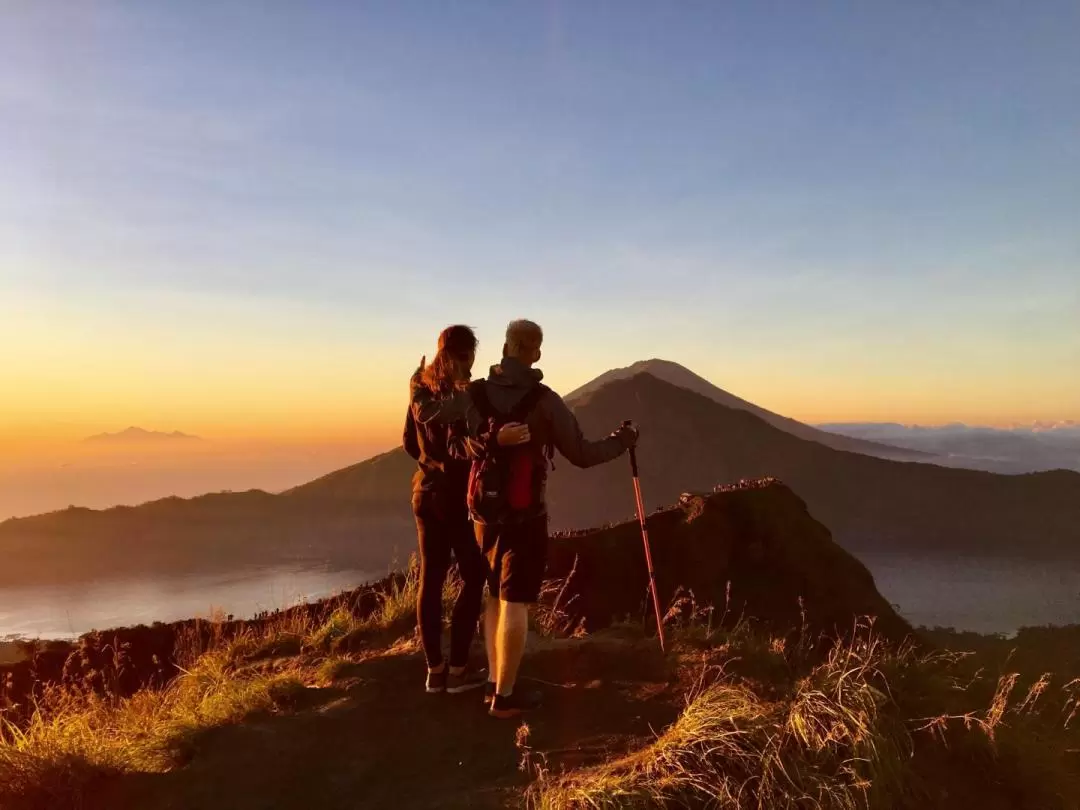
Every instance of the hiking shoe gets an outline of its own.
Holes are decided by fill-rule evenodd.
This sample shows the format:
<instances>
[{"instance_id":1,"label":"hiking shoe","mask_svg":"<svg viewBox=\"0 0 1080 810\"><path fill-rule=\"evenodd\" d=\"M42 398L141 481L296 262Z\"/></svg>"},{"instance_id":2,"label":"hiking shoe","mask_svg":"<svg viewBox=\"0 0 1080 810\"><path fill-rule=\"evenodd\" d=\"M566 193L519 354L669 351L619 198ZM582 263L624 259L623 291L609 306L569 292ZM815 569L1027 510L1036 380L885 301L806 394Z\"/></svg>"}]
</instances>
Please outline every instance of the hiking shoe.
<instances>
[{"instance_id":1,"label":"hiking shoe","mask_svg":"<svg viewBox=\"0 0 1080 810\"><path fill-rule=\"evenodd\" d=\"M478 673L467 669L459 674L449 673L445 683L446 691L451 694L458 694L478 688L484 685L487 681L486 673Z\"/></svg>"},{"instance_id":2,"label":"hiking shoe","mask_svg":"<svg viewBox=\"0 0 1080 810\"><path fill-rule=\"evenodd\" d=\"M525 712L539 708L542 703L542 696L536 692L525 692L515 691L510 696L505 696L496 694L493 698L489 711L489 715L502 719L515 717Z\"/></svg>"},{"instance_id":3,"label":"hiking shoe","mask_svg":"<svg viewBox=\"0 0 1080 810\"><path fill-rule=\"evenodd\" d=\"M448 671L444 667L443 671L435 673L429 671L427 675L426 686L426 692L429 694L441 693L446 691L448 676Z\"/></svg>"}]
</instances>

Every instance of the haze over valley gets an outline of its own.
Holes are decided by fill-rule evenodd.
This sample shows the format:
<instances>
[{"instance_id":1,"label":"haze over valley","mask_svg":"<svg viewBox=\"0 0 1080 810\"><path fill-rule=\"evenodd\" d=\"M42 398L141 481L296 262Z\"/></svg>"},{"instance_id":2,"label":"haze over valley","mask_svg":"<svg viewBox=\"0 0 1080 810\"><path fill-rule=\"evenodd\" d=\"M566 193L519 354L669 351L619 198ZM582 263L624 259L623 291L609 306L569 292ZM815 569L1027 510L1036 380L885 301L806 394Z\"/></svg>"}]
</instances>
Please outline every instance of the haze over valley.
<instances>
[{"instance_id":1,"label":"haze over valley","mask_svg":"<svg viewBox=\"0 0 1080 810\"><path fill-rule=\"evenodd\" d=\"M191 497L211 492L258 489L274 492L295 486L376 452L380 447L358 442L312 442L221 440L209 438L172 438L165 438L77 439L27 449L17 454L0 451L0 520L44 513L73 506L99 509L119 505L134 505L169 496Z\"/></svg>"},{"instance_id":2,"label":"haze over valley","mask_svg":"<svg viewBox=\"0 0 1080 810\"><path fill-rule=\"evenodd\" d=\"M820 429L838 435L861 440L877 441L933 455L940 464L1007 473L1019 473L1058 469L1080 470L1080 425L1071 419L1059 422L1041 423L1003 427L973 426L957 423L935 426L905 425L894 423L830 423L818 425Z\"/></svg>"}]
</instances>

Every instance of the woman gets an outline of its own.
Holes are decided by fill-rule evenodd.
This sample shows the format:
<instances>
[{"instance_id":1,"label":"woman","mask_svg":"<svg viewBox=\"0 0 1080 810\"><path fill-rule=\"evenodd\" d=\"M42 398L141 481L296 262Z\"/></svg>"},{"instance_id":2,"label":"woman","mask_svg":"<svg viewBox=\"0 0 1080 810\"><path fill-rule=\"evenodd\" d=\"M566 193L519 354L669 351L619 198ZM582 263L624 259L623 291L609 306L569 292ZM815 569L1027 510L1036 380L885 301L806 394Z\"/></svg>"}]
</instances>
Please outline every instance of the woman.
<instances>
[{"instance_id":1,"label":"woman","mask_svg":"<svg viewBox=\"0 0 1080 810\"><path fill-rule=\"evenodd\" d=\"M457 325L448 327L439 335L437 356L426 368L422 362L410 385L410 405L403 438L404 449L419 463L413 479L412 504L417 526L420 558L420 588L417 613L428 671L425 691L458 693L482 686L487 679L468 673L469 652L479 618L487 567L476 541L466 501L470 465L465 448L468 431L463 421L447 424L437 418L441 403L450 401L470 379L478 341L470 327ZM442 591L454 555L463 584L452 611L449 661L444 660L441 647L442 625Z\"/></svg>"}]
</instances>

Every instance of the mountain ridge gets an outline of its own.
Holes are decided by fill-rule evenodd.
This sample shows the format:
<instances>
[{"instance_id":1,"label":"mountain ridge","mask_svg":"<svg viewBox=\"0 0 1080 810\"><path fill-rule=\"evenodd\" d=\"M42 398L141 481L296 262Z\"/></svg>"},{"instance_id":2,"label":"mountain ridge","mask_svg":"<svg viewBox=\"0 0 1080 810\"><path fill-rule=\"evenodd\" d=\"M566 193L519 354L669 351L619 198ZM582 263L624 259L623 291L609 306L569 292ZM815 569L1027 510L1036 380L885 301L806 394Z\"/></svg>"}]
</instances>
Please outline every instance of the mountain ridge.
<instances>
[{"instance_id":1,"label":"mountain ridge","mask_svg":"<svg viewBox=\"0 0 1080 810\"><path fill-rule=\"evenodd\" d=\"M569 403L581 400L612 382L646 373L666 382L705 396L726 407L748 411L780 430L807 440L816 441L836 449L898 460L929 460L929 455L910 449L822 430L789 417L782 416L732 394L678 363L658 358L636 362L624 368L610 369L564 397Z\"/></svg>"},{"instance_id":2,"label":"mountain ridge","mask_svg":"<svg viewBox=\"0 0 1080 810\"><path fill-rule=\"evenodd\" d=\"M1039 550L1074 557L1080 552L1080 474L1068 470L1013 476L909 462L899 462L837 450L781 432L748 411L727 408L703 396L645 374L607 385L577 413L587 435L597 435L620 414L637 422L642 430L638 455L648 508L677 497L681 489L710 487L717 482L774 475L794 490L845 548L866 550L977 551L1022 555ZM632 513L632 499L627 496L626 472L616 464L581 472L563 464L564 473L551 483L553 513L572 525L589 525L622 508Z\"/></svg>"}]
</instances>

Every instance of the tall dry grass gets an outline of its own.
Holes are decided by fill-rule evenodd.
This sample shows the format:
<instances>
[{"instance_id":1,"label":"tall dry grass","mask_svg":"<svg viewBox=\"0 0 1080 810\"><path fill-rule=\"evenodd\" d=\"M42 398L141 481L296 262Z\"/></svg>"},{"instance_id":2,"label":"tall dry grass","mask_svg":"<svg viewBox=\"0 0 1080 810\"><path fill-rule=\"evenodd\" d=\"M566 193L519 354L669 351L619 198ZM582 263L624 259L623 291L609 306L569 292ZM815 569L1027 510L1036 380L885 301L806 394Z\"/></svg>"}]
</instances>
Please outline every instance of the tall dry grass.
<instances>
[{"instance_id":1,"label":"tall dry grass","mask_svg":"<svg viewBox=\"0 0 1080 810\"><path fill-rule=\"evenodd\" d=\"M197 745L200 734L210 728L239 722L255 713L276 711L291 702L306 687L295 672L271 673L238 670L229 646L201 654L196 663L163 689L144 689L129 698L117 699L87 691L50 686L38 700L28 723L19 727L0 718L0 807L78 806L78 795L89 782L101 775L135 772L161 772L186 759Z\"/></svg>"},{"instance_id":2,"label":"tall dry grass","mask_svg":"<svg viewBox=\"0 0 1080 810\"><path fill-rule=\"evenodd\" d=\"M207 729L240 722L259 712L275 712L288 707L305 688L304 680L326 681L343 659L331 651L352 641L394 638L414 632L419 575L414 565L381 596L377 608L369 615L358 617L348 605L340 605L324 618L300 611L257 626L228 630L224 616L194 624L178 638L175 660L180 674L168 684L147 687L125 698L75 685L51 685L42 687L28 719L17 725L0 715L0 808L80 806L80 794L90 782L106 774L165 771L190 757ZM451 579L444 588L444 599L452 603L461 584Z\"/></svg>"},{"instance_id":3,"label":"tall dry grass","mask_svg":"<svg viewBox=\"0 0 1080 810\"><path fill-rule=\"evenodd\" d=\"M1008 772L1013 793L1028 797L1028 806L1068 808L1079 797L1066 765L1067 743L1060 738L1048 746L1046 736L1063 731L1069 715L1061 707L1075 708L1075 689L1067 683L1057 704L1039 707L1050 689L1050 677L1039 678L1023 692L1016 690L1017 677L1008 673L996 680L991 699L980 708L955 711L977 693L955 668L961 657L946 653L920 653L914 646L890 647L864 626L849 641L834 646L825 659L785 684L774 680L765 691L722 667L707 667L677 721L643 749L613 762L559 776L542 773L527 793L530 806L542 810L702 807L753 809L885 810L929 807L924 766L928 759L960 764L959 780L986 771ZM708 631L735 656L746 651L746 644L779 658L785 652L778 640L753 640L740 621L733 637L715 628ZM703 630L696 626L690 640L700 640ZM938 712L930 717L918 713L932 707Z\"/></svg>"},{"instance_id":4,"label":"tall dry grass","mask_svg":"<svg viewBox=\"0 0 1080 810\"><path fill-rule=\"evenodd\" d=\"M312 651L339 652L353 651L409 637L415 643L418 636L416 611L420 588L420 574L419 565L414 555L410 560L410 565L402 577L391 582L389 588L379 595L378 605L369 615L358 617L345 608L335 611L318 627L311 629L304 638L304 648ZM454 569L444 582L442 595L444 622L448 622L462 583Z\"/></svg>"}]
</instances>

